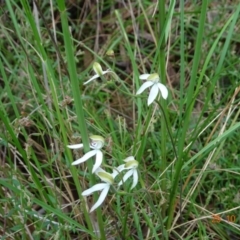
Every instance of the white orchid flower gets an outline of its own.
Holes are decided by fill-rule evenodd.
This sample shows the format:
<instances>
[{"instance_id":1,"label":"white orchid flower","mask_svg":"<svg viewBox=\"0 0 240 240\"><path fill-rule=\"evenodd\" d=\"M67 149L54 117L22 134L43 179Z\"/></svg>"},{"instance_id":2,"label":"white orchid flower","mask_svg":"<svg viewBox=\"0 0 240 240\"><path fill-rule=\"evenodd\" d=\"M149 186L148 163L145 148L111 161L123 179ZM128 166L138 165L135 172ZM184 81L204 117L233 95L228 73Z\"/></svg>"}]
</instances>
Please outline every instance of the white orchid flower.
<instances>
[{"instance_id":1,"label":"white orchid flower","mask_svg":"<svg viewBox=\"0 0 240 240\"><path fill-rule=\"evenodd\" d=\"M152 73L154 74L144 74L140 75L140 79L143 80L147 80L139 89L136 94L140 94L149 87L151 87L151 88L148 99L148 106L155 100L159 92L160 92L162 97L165 99L167 99L168 95L168 91L166 87L166 86L159 82L160 78L158 74L156 73Z\"/></svg>"},{"instance_id":2,"label":"white orchid flower","mask_svg":"<svg viewBox=\"0 0 240 240\"><path fill-rule=\"evenodd\" d=\"M117 169L120 172L124 170L128 170L125 174L122 179L118 184L118 186L121 186L129 177L133 176L133 183L131 187L132 190L137 184L138 180L138 173L137 168L139 163L138 163L132 155L124 160L125 164L120 165Z\"/></svg>"},{"instance_id":3,"label":"white orchid flower","mask_svg":"<svg viewBox=\"0 0 240 240\"><path fill-rule=\"evenodd\" d=\"M92 157L96 155L96 160L94 165L92 169L92 173L93 173L99 168L102 163L103 158L103 154L101 150L101 149L104 145L104 138L100 136L96 135L92 135L91 137L90 135L90 147L92 150L87 153L82 157L73 162L72 165L76 165L82 163L86 161ZM74 145L68 145L67 147L71 149L76 149L83 148L83 144L76 144Z\"/></svg>"},{"instance_id":4,"label":"white orchid flower","mask_svg":"<svg viewBox=\"0 0 240 240\"><path fill-rule=\"evenodd\" d=\"M88 196L97 191L101 191L100 195L97 201L92 207L90 210L90 212L94 211L97 208L102 204L106 197L112 184L114 183L114 178L118 175L118 171L114 170L113 169L113 173L111 174L100 168L98 168L96 172L95 172L104 183L100 183L95 185L88 189L82 192L82 196Z\"/></svg>"},{"instance_id":5,"label":"white orchid flower","mask_svg":"<svg viewBox=\"0 0 240 240\"><path fill-rule=\"evenodd\" d=\"M96 74L83 84L85 85L88 84L88 83L97 78L104 75L105 74L112 71L109 70L109 69L105 71L103 71L101 66L98 62L94 62L93 67L93 69Z\"/></svg>"}]
</instances>

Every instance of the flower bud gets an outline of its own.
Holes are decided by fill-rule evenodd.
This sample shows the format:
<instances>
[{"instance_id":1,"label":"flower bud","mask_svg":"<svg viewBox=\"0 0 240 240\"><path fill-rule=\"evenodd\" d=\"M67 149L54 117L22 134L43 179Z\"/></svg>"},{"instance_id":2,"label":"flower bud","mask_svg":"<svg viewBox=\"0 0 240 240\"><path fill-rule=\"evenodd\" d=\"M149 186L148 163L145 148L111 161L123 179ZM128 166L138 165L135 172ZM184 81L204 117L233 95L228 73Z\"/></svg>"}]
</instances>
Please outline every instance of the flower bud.
<instances>
[{"instance_id":1,"label":"flower bud","mask_svg":"<svg viewBox=\"0 0 240 240\"><path fill-rule=\"evenodd\" d=\"M107 51L106 54L108 57L114 57L115 55L113 50L111 49Z\"/></svg>"},{"instance_id":2,"label":"flower bud","mask_svg":"<svg viewBox=\"0 0 240 240\"><path fill-rule=\"evenodd\" d=\"M135 160L131 160L131 161L126 162L125 167L124 165L125 169L133 168L137 168L139 163Z\"/></svg>"},{"instance_id":3,"label":"flower bud","mask_svg":"<svg viewBox=\"0 0 240 240\"><path fill-rule=\"evenodd\" d=\"M114 180L113 176L109 173L101 171L99 172L97 172L97 174L101 180L110 184L113 184Z\"/></svg>"},{"instance_id":4,"label":"flower bud","mask_svg":"<svg viewBox=\"0 0 240 240\"><path fill-rule=\"evenodd\" d=\"M96 71L94 72L100 76L104 75L103 74L103 71L101 66L98 62L94 62L93 66L93 70Z\"/></svg>"}]
</instances>

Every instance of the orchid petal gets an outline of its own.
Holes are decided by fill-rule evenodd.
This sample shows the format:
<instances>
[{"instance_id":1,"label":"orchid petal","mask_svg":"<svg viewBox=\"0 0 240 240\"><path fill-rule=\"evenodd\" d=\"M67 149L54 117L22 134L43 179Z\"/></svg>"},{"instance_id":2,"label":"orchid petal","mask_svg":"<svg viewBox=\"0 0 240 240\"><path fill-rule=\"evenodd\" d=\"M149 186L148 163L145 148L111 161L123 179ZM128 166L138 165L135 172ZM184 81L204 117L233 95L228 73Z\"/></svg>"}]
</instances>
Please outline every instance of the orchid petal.
<instances>
[{"instance_id":1,"label":"orchid petal","mask_svg":"<svg viewBox=\"0 0 240 240\"><path fill-rule=\"evenodd\" d=\"M100 141L92 141L90 144L90 148L93 149L98 150L102 148L104 144L104 142Z\"/></svg>"},{"instance_id":2,"label":"orchid petal","mask_svg":"<svg viewBox=\"0 0 240 240\"><path fill-rule=\"evenodd\" d=\"M107 73L112 72L112 71L108 69L108 70L102 72L102 76L103 75Z\"/></svg>"},{"instance_id":3,"label":"orchid petal","mask_svg":"<svg viewBox=\"0 0 240 240\"><path fill-rule=\"evenodd\" d=\"M121 165L116 168L118 172L120 172L124 170L125 170L125 164L123 164Z\"/></svg>"},{"instance_id":4,"label":"orchid petal","mask_svg":"<svg viewBox=\"0 0 240 240\"><path fill-rule=\"evenodd\" d=\"M96 169L95 174L98 174L100 172L107 172L105 170L100 167Z\"/></svg>"},{"instance_id":5,"label":"orchid petal","mask_svg":"<svg viewBox=\"0 0 240 240\"><path fill-rule=\"evenodd\" d=\"M88 189L84 191L83 191L81 195L84 196L88 196L92 194L94 192L103 190L108 184L104 183L100 183L98 184L97 184Z\"/></svg>"},{"instance_id":6,"label":"orchid petal","mask_svg":"<svg viewBox=\"0 0 240 240\"><path fill-rule=\"evenodd\" d=\"M90 138L90 148L97 150L102 148L104 145L104 138L102 136L96 135L91 135Z\"/></svg>"},{"instance_id":7,"label":"orchid petal","mask_svg":"<svg viewBox=\"0 0 240 240\"><path fill-rule=\"evenodd\" d=\"M73 145L67 145L68 148L72 149L76 149L83 148L83 144L75 144Z\"/></svg>"},{"instance_id":8,"label":"orchid petal","mask_svg":"<svg viewBox=\"0 0 240 240\"><path fill-rule=\"evenodd\" d=\"M135 160L133 156L130 156L123 160L124 162L128 162L134 160Z\"/></svg>"},{"instance_id":9,"label":"orchid petal","mask_svg":"<svg viewBox=\"0 0 240 240\"><path fill-rule=\"evenodd\" d=\"M117 169L113 169L112 177L114 178L118 175L120 171ZM123 165L124 165L124 164L123 163Z\"/></svg>"},{"instance_id":10,"label":"orchid petal","mask_svg":"<svg viewBox=\"0 0 240 240\"><path fill-rule=\"evenodd\" d=\"M100 167L95 171L96 176L97 174L101 180L106 182L112 184L113 181L115 177L119 174L119 170L116 168L113 169L113 173L111 174L107 172ZM109 182L110 178L112 178L111 182L110 180ZM104 174L104 173L106 174L104 178ZM121 165L124 166L124 165L125 164ZM103 174L101 174L102 172Z\"/></svg>"},{"instance_id":11,"label":"orchid petal","mask_svg":"<svg viewBox=\"0 0 240 240\"><path fill-rule=\"evenodd\" d=\"M103 157L103 153L99 150L92 150L96 152L96 160L92 170L92 173L94 173L100 166L102 162Z\"/></svg>"},{"instance_id":12,"label":"orchid petal","mask_svg":"<svg viewBox=\"0 0 240 240\"><path fill-rule=\"evenodd\" d=\"M168 94L168 90L165 85L161 84L162 83L157 83L157 85L160 91L163 98L166 99L167 99Z\"/></svg>"},{"instance_id":13,"label":"orchid petal","mask_svg":"<svg viewBox=\"0 0 240 240\"><path fill-rule=\"evenodd\" d=\"M130 170L126 172L123 178L118 184L118 186L122 185L125 181L126 182L127 179L131 176L132 176L133 172L134 169L130 169Z\"/></svg>"},{"instance_id":14,"label":"orchid petal","mask_svg":"<svg viewBox=\"0 0 240 240\"><path fill-rule=\"evenodd\" d=\"M143 74L138 77L142 80L146 80L150 75L151 74Z\"/></svg>"},{"instance_id":15,"label":"orchid petal","mask_svg":"<svg viewBox=\"0 0 240 240\"><path fill-rule=\"evenodd\" d=\"M96 154L98 150L94 150L90 151L87 153L81 158L73 162L72 165L76 165L84 162L93 156L96 155Z\"/></svg>"},{"instance_id":16,"label":"orchid petal","mask_svg":"<svg viewBox=\"0 0 240 240\"><path fill-rule=\"evenodd\" d=\"M130 169L137 168L139 164L135 159L127 162L126 161L125 168L126 169Z\"/></svg>"},{"instance_id":17,"label":"orchid petal","mask_svg":"<svg viewBox=\"0 0 240 240\"><path fill-rule=\"evenodd\" d=\"M136 169L134 169L133 172L133 183L131 189L132 189L137 185L138 181L138 173Z\"/></svg>"},{"instance_id":18,"label":"orchid petal","mask_svg":"<svg viewBox=\"0 0 240 240\"><path fill-rule=\"evenodd\" d=\"M156 83L157 82L159 82L159 75L157 73L153 73L152 75L151 73L147 79L148 81L152 81Z\"/></svg>"},{"instance_id":19,"label":"orchid petal","mask_svg":"<svg viewBox=\"0 0 240 240\"><path fill-rule=\"evenodd\" d=\"M99 197L99 198L95 204L94 204L90 210L91 213L93 211L101 205L105 199L110 188L110 184L105 184L105 186Z\"/></svg>"},{"instance_id":20,"label":"orchid petal","mask_svg":"<svg viewBox=\"0 0 240 240\"><path fill-rule=\"evenodd\" d=\"M143 84L142 85L138 90L136 94L136 95L140 94L146 89L154 84L154 82L150 81L148 81Z\"/></svg>"},{"instance_id":21,"label":"orchid petal","mask_svg":"<svg viewBox=\"0 0 240 240\"><path fill-rule=\"evenodd\" d=\"M88 83L97 78L101 76L97 74L95 75L89 79L89 80L82 84L84 85L88 84Z\"/></svg>"},{"instance_id":22,"label":"orchid petal","mask_svg":"<svg viewBox=\"0 0 240 240\"><path fill-rule=\"evenodd\" d=\"M151 89L149 94L148 101L148 106L155 100L158 94L159 90L158 85L156 84L154 84Z\"/></svg>"},{"instance_id":23,"label":"orchid petal","mask_svg":"<svg viewBox=\"0 0 240 240\"><path fill-rule=\"evenodd\" d=\"M125 183L127 179L132 176L132 175L134 171L134 169L131 169L127 172L126 172L123 178L123 180Z\"/></svg>"}]
</instances>

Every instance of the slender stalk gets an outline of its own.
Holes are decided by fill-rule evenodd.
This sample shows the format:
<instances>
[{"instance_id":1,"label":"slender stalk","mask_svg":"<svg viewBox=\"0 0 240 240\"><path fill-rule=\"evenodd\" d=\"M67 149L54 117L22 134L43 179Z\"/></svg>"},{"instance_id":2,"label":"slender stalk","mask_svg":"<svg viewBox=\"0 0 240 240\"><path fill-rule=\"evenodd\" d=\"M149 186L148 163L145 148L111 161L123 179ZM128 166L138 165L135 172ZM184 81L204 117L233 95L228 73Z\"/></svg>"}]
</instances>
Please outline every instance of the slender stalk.
<instances>
[{"instance_id":1,"label":"slender stalk","mask_svg":"<svg viewBox=\"0 0 240 240\"><path fill-rule=\"evenodd\" d=\"M183 156L184 141L189 125L190 117L192 112L193 104L194 106L194 101L191 96L193 95L194 86L196 85L197 74L200 60L201 52L201 48L203 37L203 35L205 24L206 15L207 11L208 2L207 0L202 2L202 6L200 18L199 23L198 33L196 38L197 40L196 44L194 57L192 69L191 73L190 84L187 90L188 94L187 102L187 106L186 108L187 110L184 118L183 129L181 133L181 139L179 139L178 150L178 155L179 157L177 162L173 185L169 198L168 220L167 221L167 228L168 230L171 226L172 221L174 212L175 203L176 199L175 199L177 191L178 188L177 188L179 181L181 173L182 166L184 161Z\"/></svg>"},{"instance_id":2,"label":"slender stalk","mask_svg":"<svg viewBox=\"0 0 240 240\"><path fill-rule=\"evenodd\" d=\"M164 122L165 120L166 129L170 138L170 140L172 144L174 154L176 159L178 158L177 153L177 152L173 138L171 129L170 129L169 125L170 125L168 120L167 119L166 115L163 108L160 103L161 102L157 102L161 110L163 116Z\"/></svg>"},{"instance_id":3,"label":"slender stalk","mask_svg":"<svg viewBox=\"0 0 240 240\"><path fill-rule=\"evenodd\" d=\"M158 67L160 75L161 83L166 84L166 57L165 50L166 52L165 46L166 48L165 39L166 15L165 10L165 0L164 2L163 0L158 2L159 14L159 18L158 16L159 21L159 25L158 46L159 51L158 56L159 67ZM163 172L165 171L167 165L166 160L166 145L167 139L166 124L163 117L162 119L161 117L161 158L160 171ZM164 193L166 189L166 174L162 175L163 179L161 182L161 188ZM165 203L162 207L162 217L164 220L166 211L165 212L166 207ZM166 101L162 101L161 100L164 111L166 108ZM162 39L162 41L159 40Z\"/></svg>"},{"instance_id":4,"label":"slender stalk","mask_svg":"<svg viewBox=\"0 0 240 240\"><path fill-rule=\"evenodd\" d=\"M122 33L123 34L126 45L125 45L132 64L133 70L133 83L132 81L133 92L135 92L135 89L138 89L140 84L138 68L135 59L136 59L127 35L126 31L124 27L123 21L119 13L120 12L116 10L115 13L116 16ZM142 115L142 103L141 99L138 98L136 102L137 107L138 111L137 125L136 135L135 139L139 140L140 138L141 131L142 127L141 119ZM136 143L139 141L134 141L134 145L133 150L134 152L136 148ZM134 102L133 109L133 114L135 111L135 104ZM135 121L135 115L134 113L133 118Z\"/></svg>"},{"instance_id":5,"label":"slender stalk","mask_svg":"<svg viewBox=\"0 0 240 240\"><path fill-rule=\"evenodd\" d=\"M75 103L77 116L78 117L79 129L81 133L83 143L85 152L89 151L90 147L89 148L89 143L86 125L84 114L83 105L81 97L81 91L80 91L78 79L74 57L73 46L73 42L71 38L71 34L69 30L66 7L64 0L57 0L61 15L61 19L63 31L64 40L68 65L69 74L72 88L73 95ZM98 224L100 229L101 239L106 239L105 235L103 219L102 220L101 208L98 208L97 211ZM90 218L89 214L88 214L85 209L85 213L84 213L89 229L93 229ZM94 175L90 174L90 185L94 185L95 179ZM88 170L91 171L93 165L92 161L87 161ZM75 171L73 171L74 177L77 181L77 176L75 175ZM97 200L97 195L94 193L94 199Z\"/></svg>"}]
</instances>

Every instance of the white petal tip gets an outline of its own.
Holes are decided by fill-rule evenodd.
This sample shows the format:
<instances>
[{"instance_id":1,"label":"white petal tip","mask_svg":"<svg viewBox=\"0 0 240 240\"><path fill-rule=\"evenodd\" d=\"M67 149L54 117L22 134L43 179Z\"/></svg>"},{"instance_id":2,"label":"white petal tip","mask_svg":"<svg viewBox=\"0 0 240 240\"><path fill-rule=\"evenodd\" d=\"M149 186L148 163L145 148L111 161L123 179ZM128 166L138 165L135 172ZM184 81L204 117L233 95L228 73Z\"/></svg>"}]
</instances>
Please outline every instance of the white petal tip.
<instances>
[{"instance_id":1,"label":"white petal tip","mask_svg":"<svg viewBox=\"0 0 240 240\"><path fill-rule=\"evenodd\" d=\"M158 87L161 93L161 96L166 100L168 96L168 90L166 86L160 83L158 83Z\"/></svg>"},{"instance_id":2,"label":"white petal tip","mask_svg":"<svg viewBox=\"0 0 240 240\"><path fill-rule=\"evenodd\" d=\"M97 74L95 75L87 81L82 84L85 85L97 78L101 76Z\"/></svg>"},{"instance_id":3,"label":"white petal tip","mask_svg":"<svg viewBox=\"0 0 240 240\"><path fill-rule=\"evenodd\" d=\"M143 74L138 77L142 80L146 80L150 75L151 74Z\"/></svg>"},{"instance_id":4,"label":"white petal tip","mask_svg":"<svg viewBox=\"0 0 240 240\"><path fill-rule=\"evenodd\" d=\"M71 165L73 166L78 165L78 163L74 163L74 161Z\"/></svg>"},{"instance_id":5,"label":"white petal tip","mask_svg":"<svg viewBox=\"0 0 240 240\"><path fill-rule=\"evenodd\" d=\"M68 148L72 149L76 149L83 148L83 144L75 144L73 145L67 145Z\"/></svg>"},{"instance_id":6,"label":"white petal tip","mask_svg":"<svg viewBox=\"0 0 240 240\"><path fill-rule=\"evenodd\" d=\"M141 92L138 90L136 93L136 95L139 95Z\"/></svg>"}]
</instances>

